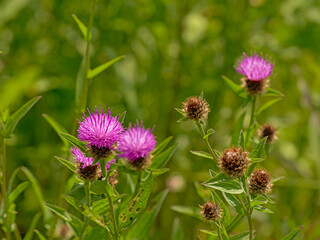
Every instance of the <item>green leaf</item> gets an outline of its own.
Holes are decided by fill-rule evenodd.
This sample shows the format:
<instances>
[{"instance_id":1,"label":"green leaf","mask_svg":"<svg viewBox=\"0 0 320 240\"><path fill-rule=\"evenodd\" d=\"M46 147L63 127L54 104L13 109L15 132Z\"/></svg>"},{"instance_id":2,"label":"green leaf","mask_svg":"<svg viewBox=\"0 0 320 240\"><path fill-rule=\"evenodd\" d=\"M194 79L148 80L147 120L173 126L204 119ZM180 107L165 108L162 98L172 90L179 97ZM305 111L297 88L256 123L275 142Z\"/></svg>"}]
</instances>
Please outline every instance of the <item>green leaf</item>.
<instances>
[{"instance_id":1,"label":"green leaf","mask_svg":"<svg viewBox=\"0 0 320 240\"><path fill-rule=\"evenodd\" d=\"M82 152L86 152L86 143L77 139L77 138L72 135L71 135L67 133L60 132L59 134L73 145L80 149Z\"/></svg>"},{"instance_id":2,"label":"green leaf","mask_svg":"<svg viewBox=\"0 0 320 240\"><path fill-rule=\"evenodd\" d=\"M240 130L238 142L238 147L241 147L244 151L246 149L244 135L242 130Z\"/></svg>"},{"instance_id":3,"label":"green leaf","mask_svg":"<svg viewBox=\"0 0 320 240\"><path fill-rule=\"evenodd\" d=\"M210 127L207 131L206 135L202 138L205 139L206 139L211 135L215 133L214 129L211 128Z\"/></svg>"},{"instance_id":4,"label":"green leaf","mask_svg":"<svg viewBox=\"0 0 320 240\"><path fill-rule=\"evenodd\" d=\"M274 212L269 209L260 205L255 205L257 206L252 207L258 211L261 211L266 213L273 214L273 213Z\"/></svg>"},{"instance_id":5,"label":"green leaf","mask_svg":"<svg viewBox=\"0 0 320 240\"><path fill-rule=\"evenodd\" d=\"M150 167L151 168L163 168L165 165L170 159L177 149L177 145L174 145L153 158L152 163Z\"/></svg>"},{"instance_id":6,"label":"green leaf","mask_svg":"<svg viewBox=\"0 0 320 240\"><path fill-rule=\"evenodd\" d=\"M242 214L243 212L242 206L238 199L233 195L225 192L222 192L223 195L225 199L231 207L235 209L237 213Z\"/></svg>"},{"instance_id":7,"label":"green leaf","mask_svg":"<svg viewBox=\"0 0 320 240\"><path fill-rule=\"evenodd\" d=\"M302 230L304 226L303 225L301 226L296 228L289 233L284 237L280 240L292 240L296 238Z\"/></svg>"},{"instance_id":8,"label":"green leaf","mask_svg":"<svg viewBox=\"0 0 320 240\"><path fill-rule=\"evenodd\" d=\"M169 144L173 137L171 136L169 137L168 137L159 144L152 153L153 156L155 157L164 150L167 145Z\"/></svg>"},{"instance_id":9,"label":"green leaf","mask_svg":"<svg viewBox=\"0 0 320 240\"><path fill-rule=\"evenodd\" d=\"M229 239L232 240L248 240L249 238L249 232L245 232L231 236L230 237Z\"/></svg>"},{"instance_id":10,"label":"green leaf","mask_svg":"<svg viewBox=\"0 0 320 240\"><path fill-rule=\"evenodd\" d=\"M128 239L135 239L144 240L148 239L148 235L152 227L154 221L159 212L164 201L168 193L168 190L165 190L156 196L156 198L151 202L154 202L154 204L146 209L146 210L142 215L137 223L131 228L129 233L127 236Z\"/></svg>"},{"instance_id":11,"label":"green leaf","mask_svg":"<svg viewBox=\"0 0 320 240\"><path fill-rule=\"evenodd\" d=\"M76 172L76 169L75 164L65 159L55 156L55 157L58 161L64 165L73 172Z\"/></svg>"},{"instance_id":12,"label":"green leaf","mask_svg":"<svg viewBox=\"0 0 320 240\"><path fill-rule=\"evenodd\" d=\"M90 79L93 78L102 72L107 69L115 63L124 58L125 56L123 55L121 56L119 56L101 65L97 67L92 70L89 70L87 77L88 78Z\"/></svg>"},{"instance_id":13,"label":"green leaf","mask_svg":"<svg viewBox=\"0 0 320 240\"><path fill-rule=\"evenodd\" d=\"M224 180L220 181L207 184L202 184L210 188L212 188L218 190L222 192L233 194L241 194L243 191L243 189L240 183L236 181L232 180Z\"/></svg>"},{"instance_id":14,"label":"green leaf","mask_svg":"<svg viewBox=\"0 0 320 240\"><path fill-rule=\"evenodd\" d=\"M105 181L97 180L98 181L93 181L91 185L91 191L96 194L98 195L107 194L110 196L114 196L114 191L113 189L108 182L109 181Z\"/></svg>"},{"instance_id":15,"label":"green leaf","mask_svg":"<svg viewBox=\"0 0 320 240\"><path fill-rule=\"evenodd\" d=\"M210 171L210 175L213 177L202 183L204 185L208 184L215 183L225 180L226 177L224 173L218 173L218 174L214 172L211 169Z\"/></svg>"},{"instance_id":16,"label":"green leaf","mask_svg":"<svg viewBox=\"0 0 320 240\"><path fill-rule=\"evenodd\" d=\"M22 183L17 186L9 195L8 200L8 204L11 205L22 192L27 188L30 183L31 182L26 181Z\"/></svg>"},{"instance_id":17,"label":"green leaf","mask_svg":"<svg viewBox=\"0 0 320 240\"><path fill-rule=\"evenodd\" d=\"M44 205L51 211L57 215L64 220L68 222L72 221L72 218L71 218L69 213L64 209L55 205L47 203Z\"/></svg>"},{"instance_id":18,"label":"green leaf","mask_svg":"<svg viewBox=\"0 0 320 240\"><path fill-rule=\"evenodd\" d=\"M241 129L242 131L245 114L245 111L240 117L237 122L236 125L236 126L233 132L232 137L231 146L238 146L239 136Z\"/></svg>"},{"instance_id":19,"label":"green leaf","mask_svg":"<svg viewBox=\"0 0 320 240\"><path fill-rule=\"evenodd\" d=\"M83 96L84 89L86 80L85 58L84 56L77 74L76 82L76 86L75 91L76 89L75 96L75 100L78 112L82 112L84 111L87 104L86 102L87 100L87 96ZM85 99L82 99L83 98Z\"/></svg>"},{"instance_id":20,"label":"green leaf","mask_svg":"<svg viewBox=\"0 0 320 240\"><path fill-rule=\"evenodd\" d=\"M199 207L182 206L180 205L175 205L171 206L171 208L172 210L182 214L196 218L201 220L202 218L201 214L200 213L201 211Z\"/></svg>"},{"instance_id":21,"label":"green leaf","mask_svg":"<svg viewBox=\"0 0 320 240\"><path fill-rule=\"evenodd\" d=\"M83 240L93 240L97 239L95 240L102 239L100 240L105 239L111 239L109 238L108 237L108 233L105 229L98 227L96 227L92 229L87 233L85 235L83 238Z\"/></svg>"},{"instance_id":22,"label":"green leaf","mask_svg":"<svg viewBox=\"0 0 320 240\"><path fill-rule=\"evenodd\" d=\"M272 179L272 183L278 182L280 180L286 178L283 176L275 178Z\"/></svg>"},{"instance_id":23,"label":"green leaf","mask_svg":"<svg viewBox=\"0 0 320 240\"><path fill-rule=\"evenodd\" d=\"M85 40L87 39L87 28L80 20L75 14L72 14L73 19L74 19L83 35ZM89 40L90 42L92 38L92 34L90 33L89 33Z\"/></svg>"},{"instance_id":24,"label":"green leaf","mask_svg":"<svg viewBox=\"0 0 320 240\"><path fill-rule=\"evenodd\" d=\"M273 99L269 101L257 109L256 114L256 116L260 114L274 104L281 100L282 99L277 98L279 99Z\"/></svg>"},{"instance_id":25,"label":"green leaf","mask_svg":"<svg viewBox=\"0 0 320 240\"><path fill-rule=\"evenodd\" d=\"M183 117L177 120L178 123L182 122L185 122L189 120L189 118L187 117Z\"/></svg>"},{"instance_id":26,"label":"green leaf","mask_svg":"<svg viewBox=\"0 0 320 240\"><path fill-rule=\"evenodd\" d=\"M266 91L266 93L262 96L267 96L278 97L282 97L286 96L282 93L276 90L271 88L267 88Z\"/></svg>"},{"instance_id":27,"label":"green leaf","mask_svg":"<svg viewBox=\"0 0 320 240\"><path fill-rule=\"evenodd\" d=\"M140 187L137 194L133 197L129 203L125 206L118 216L119 229L121 230L130 226L137 220L144 210L146 206L151 192L152 186L153 178L152 174L149 174L149 175L145 181Z\"/></svg>"},{"instance_id":28,"label":"green leaf","mask_svg":"<svg viewBox=\"0 0 320 240\"><path fill-rule=\"evenodd\" d=\"M46 114L42 114L43 118L47 121L59 136L63 142L66 147L68 148L69 146L69 142L63 137L58 133L64 133L68 134L68 133L63 126L52 117Z\"/></svg>"},{"instance_id":29,"label":"green leaf","mask_svg":"<svg viewBox=\"0 0 320 240\"><path fill-rule=\"evenodd\" d=\"M187 115L186 114L183 110L178 108L174 108L175 110L183 116Z\"/></svg>"},{"instance_id":30,"label":"green leaf","mask_svg":"<svg viewBox=\"0 0 320 240\"><path fill-rule=\"evenodd\" d=\"M34 229L35 229L38 222L41 216L41 213L40 212L36 214L33 218L27 232L24 237L23 240L32 240L33 238L34 233Z\"/></svg>"},{"instance_id":31,"label":"green leaf","mask_svg":"<svg viewBox=\"0 0 320 240\"><path fill-rule=\"evenodd\" d=\"M160 176L161 175L169 171L171 169L167 168L158 168L160 169L147 168L146 171L150 173L152 172L154 177Z\"/></svg>"},{"instance_id":32,"label":"green leaf","mask_svg":"<svg viewBox=\"0 0 320 240\"><path fill-rule=\"evenodd\" d=\"M249 158L258 159L260 158L263 152L265 145L266 145L267 137L263 138L258 144L249 155ZM257 162L252 161L254 162L248 167L247 175L249 176L251 174L255 167L257 163Z\"/></svg>"},{"instance_id":33,"label":"green leaf","mask_svg":"<svg viewBox=\"0 0 320 240\"><path fill-rule=\"evenodd\" d=\"M36 233L40 240L46 240L46 239L39 231L35 229L34 232Z\"/></svg>"},{"instance_id":34,"label":"green leaf","mask_svg":"<svg viewBox=\"0 0 320 240\"><path fill-rule=\"evenodd\" d=\"M248 94L242 86L236 84L231 80L225 76L222 76L223 79L228 87L239 97L243 99L247 99L249 95Z\"/></svg>"},{"instance_id":35,"label":"green leaf","mask_svg":"<svg viewBox=\"0 0 320 240\"><path fill-rule=\"evenodd\" d=\"M218 234L212 231L203 229L200 229L200 233L201 232L208 234L208 235L218 237Z\"/></svg>"},{"instance_id":36,"label":"green leaf","mask_svg":"<svg viewBox=\"0 0 320 240\"><path fill-rule=\"evenodd\" d=\"M209 153L202 151L190 151L190 153L192 153L194 155L201 157L210 159L214 159Z\"/></svg>"},{"instance_id":37,"label":"green leaf","mask_svg":"<svg viewBox=\"0 0 320 240\"><path fill-rule=\"evenodd\" d=\"M13 114L9 117L7 122L6 123L6 131L5 136L6 138L10 138L10 136L15 129L15 128L20 120L24 117L29 110L38 102L41 97L42 96L38 96L36 97L35 97L30 100L19 109Z\"/></svg>"},{"instance_id":38,"label":"green leaf","mask_svg":"<svg viewBox=\"0 0 320 240\"><path fill-rule=\"evenodd\" d=\"M171 236L171 240L183 240L185 239L183 235L183 231L181 225L180 220L179 218L175 218L173 224Z\"/></svg>"},{"instance_id":39,"label":"green leaf","mask_svg":"<svg viewBox=\"0 0 320 240\"><path fill-rule=\"evenodd\" d=\"M125 119L126 115L127 112L125 111L121 113L118 119L119 121L119 122L123 123Z\"/></svg>"}]
</instances>

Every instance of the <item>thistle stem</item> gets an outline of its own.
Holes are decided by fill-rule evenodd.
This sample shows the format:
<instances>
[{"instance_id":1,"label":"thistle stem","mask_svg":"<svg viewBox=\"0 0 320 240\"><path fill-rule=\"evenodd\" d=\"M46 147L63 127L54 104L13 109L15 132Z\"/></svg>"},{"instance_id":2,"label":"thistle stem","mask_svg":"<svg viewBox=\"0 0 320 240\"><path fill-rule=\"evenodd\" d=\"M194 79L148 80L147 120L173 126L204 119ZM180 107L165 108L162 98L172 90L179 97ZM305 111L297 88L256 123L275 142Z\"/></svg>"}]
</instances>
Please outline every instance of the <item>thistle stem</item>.
<instances>
[{"instance_id":1,"label":"thistle stem","mask_svg":"<svg viewBox=\"0 0 320 240\"><path fill-rule=\"evenodd\" d=\"M252 125L254 124L255 112L256 100L256 96L254 96L252 100L251 109L250 121L247 132L246 141L246 145L247 145L251 130Z\"/></svg>"},{"instance_id":2,"label":"thistle stem","mask_svg":"<svg viewBox=\"0 0 320 240\"><path fill-rule=\"evenodd\" d=\"M6 142L5 137L1 137L2 153L2 175L3 173L2 180L2 194L4 206L5 216L6 214L5 220L7 231L6 230L7 240L11 240L10 225L8 210L9 206L8 207L7 188L7 168L6 149Z\"/></svg>"},{"instance_id":3,"label":"thistle stem","mask_svg":"<svg viewBox=\"0 0 320 240\"><path fill-rule=\"evenodd\" d=\"M85 190L87 205L90 209L91 206L91 201L90 188L91 184L90 181L85 181ZM85 230L89 223L89 218L85 217L84 220L85 218L85 224L84 224L81 232L79 238L79 240L81 240L83 236Z\"/></svg>"},{"instance_id":4,"label":"thistle stem","mask_svg":"<svg viewBox=\"0 0 320 240\"><path fill-rule=\"evenodd\" d=\"M110 211L110 213L113 225L114 231L114 235L113 233L114 240L118 240L119 236L118 238L118 228L115 215L115 210L111 196L110 196L108 192L106 195L107 195Z\"/></svg>"},{"instance_id":5,"label":"thistle stem","mask_svg":"<svg viewBox=\"0 0 320 240\"><path fill-rule=\"evenodd\" d=\"M223 240L223 237L222 236L220 227L217 225L218 236L220 240Z\"/></svg>"},{"instance_id":6,"label":"thistle stem","mask_svg":"<svg viewBox=\"0 0 320 240\"><path fill-rule=\"evenodd\" d=\"M215 151L213 150L211 146L207 137L206 136L205 141L207 145L207 147L210 152L210 153L215 160L218 161L219 158ZM203 127L198 121L196 124L203 138L205 136L205 132Z\"/></svg>"}]
</instances>

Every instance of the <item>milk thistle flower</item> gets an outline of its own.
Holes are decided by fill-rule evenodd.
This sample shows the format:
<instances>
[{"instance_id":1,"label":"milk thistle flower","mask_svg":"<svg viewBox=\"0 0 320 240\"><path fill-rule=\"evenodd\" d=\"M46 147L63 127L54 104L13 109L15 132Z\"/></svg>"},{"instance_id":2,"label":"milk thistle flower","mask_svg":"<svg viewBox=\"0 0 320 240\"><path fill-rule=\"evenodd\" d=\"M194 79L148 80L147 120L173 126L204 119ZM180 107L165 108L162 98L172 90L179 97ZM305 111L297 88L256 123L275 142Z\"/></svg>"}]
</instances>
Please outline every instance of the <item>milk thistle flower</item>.
<instances>
[{"instance_id":1,"label":"milk thistle flower","mask_svg":"<svg viewBox=\"0 0 320 240\"><path fill-rule=\"evenodd\" d=\"M96 112L88 110L89 116L84 115L83 120L79 121L78 136L79 140L84 141L88 143L87 145L93 157L97 159L105 158L109 156L113 151L116 147L116 144L124 130L122 123L119 122L119 116L115 117L111 116L111 109L108 110L108 114L104 114L102 109L99 113L96 107Z\"/></svg>"},{"instance_id":2,"label":"milk thistle flower","mask_svg":"<svg viewBox=\"0 0 320 240\"><path fill-rule=\"evenodd\" d=\"M260 56L255 53L249 57L245 52L242 59L238 61L238 66L234 69L245 77L240 80L243 82L243 85L250 94L254 95L263 93L268 86L269 78L273 72L274 65L262 57L262 53Z\"/></svg>"},{"instance_id":3,"label":"milk thistle flower","mask_svg":"<svg viewBox=\"0 0 320 240\"><path fill-rule=\"evenodd\" d=\"M222 211L218 204L217 204L210 202L206 202L202 207L201 205L202 209L201 213L206 220L218 221L222 216Z\"/></svg>"},{"instance_id":4,"label":"milk thistle flower","mask_svg":"<svg viewBox=\"0 0 320 240\"><path fill-rule=\"evenodd\" d=\"M277 134L278 136L278 131L276 131L276 129L273 125L269 124L264 124L258 131L259 138L262 139L266 137L267 137L267 143L274 143L272 142L278 139Z\"/></svg>"},{"instance_id":5,"label":"milk thistle flower","mask_svg":"<svg viewBox=\"0 0 320 240\"><path fill-rule=\"evenodd\" d=\"M210 111L209 105L202 97L192 96L193 97L188 97L182 104L182 110L185 114L185 117L187 117L191 120L199 121L199 120L207 118Z\"/></svg>"},{"instance_id":6,"label":"milk thistle flower","mask_svg":"<svg viewBox=\"0 0 320 240\"><path fill-rule=\"evenodd\" d=\"M220 169L229 175L234 176L242 176L246 170L248 165L249 165L248 153L240 148L238 148L232 147L225 150L222 154L218 161Z\"/></svg>"},{"instance_id":7,"label":"milk thistle flower","mask_svg":"<svg viewBox=\"0 0 320 240\"><path fill-rule=\"evenodd\" d=\"M121 137L118 143L118 151L123 152L118 156L123 158L128 159L133 168L138 169L142 169L149 165L151 161L152 156L149 154L154 150L156 143L155 136L153 135L152 130L144 128L142 121L140 125L137 120L137 124L133 126L130 123L130 128L125 131Z\"/></svg>"},{"instance_id":8,"label":"milk thistle flower","mask_svg":"<svg viewBox=\"0 0 320 240\"><path fill-rule=\"evenodd\" d=\"M256 194L266 194L270 192L273 184L272 183L272 179L268 172L264 169L259 169L254 171L253 171L248 179L248 186L250 191Z\"/></svg>"}]
</instances>

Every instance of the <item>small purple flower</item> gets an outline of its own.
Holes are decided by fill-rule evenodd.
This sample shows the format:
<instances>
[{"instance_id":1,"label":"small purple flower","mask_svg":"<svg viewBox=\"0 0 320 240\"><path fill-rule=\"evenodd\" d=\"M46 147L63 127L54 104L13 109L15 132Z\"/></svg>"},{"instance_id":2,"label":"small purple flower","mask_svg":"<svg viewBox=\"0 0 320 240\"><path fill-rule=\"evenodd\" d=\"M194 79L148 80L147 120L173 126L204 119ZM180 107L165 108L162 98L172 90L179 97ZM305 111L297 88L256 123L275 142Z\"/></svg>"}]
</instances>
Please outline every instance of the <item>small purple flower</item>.
<instances>
[{"instance_id":1,"label":"small purple flower","mask_svg":"<svg viewBox=\"0 0 320 240\"><path fill-rule=\"evenodd\" d=\"M267 78L268 77L272 74L273 70L274 64L272 64L268 61L262 57L262 53L259 57L255 52L253 55L249 56L245 53L244 52L242 60L238 60L238 67L235 67L235 70L239 73L244 75L248 80L253 81L260 81Z\"/></svg>"},{"instance_id":2,"label":"small purple flower","mask_svg":"<svg viewBox=\"0 0 320 240\"><path fill-rule=\"evenodd\" d=\"M94 160L94 159L90 157L87 157L82 153L83 152L76 147L74 147L70 149L71 153L75 156L72 158L74 158L76 163L79 163L80 167L80 168L84 168L88 166L91 166Z\"/></svg>"},{"instance_id":3,"label":"small purple flower","mask_svg":"<svg viewBox=\"0 0 320 240\"><path fill-rule=\"evenodd\" d=\"M133 126L130 123L130 128L124 132L121 138L118 143L118 150L123 153L118 156L120 157L129 159L131 163L134 163L136 160L148 157L149 154L154 150L156 143L155 137L150 129L144 129L142 121L139 127L139 123L137 120L137 124Z\"/></svg>"},{"instance_id":4,"label":"small purple flower","mask_svg":"<svg viewBox=\"0 0 320 240\"><path fill-rule=\"evenodd\" d=\"M114 145L119 139L124 130L122 123L119 122L119 116L114 117L110 115L112 110L108 109L108 114L104 114L102 109L99 113L96 107L96 114L92 111L88 110L89 116L84 115L83 121L79 121L78 136L79 140L87 142L89 146L100 148L108 148L112 150Z\"/></svg>"}]
</instances>

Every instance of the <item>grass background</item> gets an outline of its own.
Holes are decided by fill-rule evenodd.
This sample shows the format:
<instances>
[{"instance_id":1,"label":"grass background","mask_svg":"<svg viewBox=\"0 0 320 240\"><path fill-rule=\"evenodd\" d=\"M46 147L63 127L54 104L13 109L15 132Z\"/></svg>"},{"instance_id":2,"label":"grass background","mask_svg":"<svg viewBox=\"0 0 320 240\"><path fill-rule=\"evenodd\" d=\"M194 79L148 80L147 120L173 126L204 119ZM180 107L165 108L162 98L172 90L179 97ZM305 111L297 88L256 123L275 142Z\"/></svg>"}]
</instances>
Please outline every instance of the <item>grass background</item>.
<instances>
[{"instance_id":1,"label":"grass background","mask_svg":"<svg viewBox=\"0 0 320 240\"><path fill-rule=\"evenodd\" d=\"M171 171L160 178L154 184L155 193L174 183L177 188L169 194L151 232L150 239L169 239L175 217L180 219L186 239L196 239L199 228L209 228L206 224L190 217L186 217L172 211L169 207L174 204L196 206L202 203L194 188L194 182L207 180L211 162L191 155L189 150L204 150L205 146L196 128L190 123L176 123L179 116L174 110L186 97L199 94L202 90L211 107L208 123L217 132L211 140L216 149L222 150L230 145L231 135L242 102L223 83L221 75L226 75L240 84L240 77L232 67L243 52L257 51L269 55L275 63L275 70L271 80L271 87L285 93L285 98L258 117L258 123L273 123L280 131L279 139L272 148L271 156L261 164L270 171L274 177L285 176L274 188L272 196L278 203L271 207L275 214L254 214L254 225L258 233L257 239L278 239L294 227L305 225L301 239L319 239L320 233L320 180L320 132L319 128L320 88L319 44L320 34L320 5L319 1L285 0L281 1L271 0L213 0L187 0L183 1L163 0L152 1L146 0L100 0L97 7L93 31L91 66L97 66L119 55L126 55L125 59L95 78L90 87L88 107L112 107L115 114L127 110L126 124L140 118L147 127L155 126L154 132L159 142L168 136L174 136L174 140L180 146L169 165ZM8 149L8 168L9 176L17 166L25 166L33 172L41 184L46 201L52 203L57 201L63 170L63 166L55 160L54 156L62 154L62 142L40 114L46 113L58 119L67 129L71 129L75 114L74 110L75 80L86 44L71 15L75 14L86 24L91 1L63 0L1 0L0 5L0 50L4 52L0 57L0 109L9 106L13 111L31 97L38 95L44 96L33 110L20 122ZM19 199L17 221L21 232L26 231L32 217L40 208L35 199L32 188L28 188ZM43 222L39 222L37 229L45 231ZM247 221L243 220L239 229L245 229Z\"/></svg>"}]
</instances>

